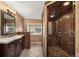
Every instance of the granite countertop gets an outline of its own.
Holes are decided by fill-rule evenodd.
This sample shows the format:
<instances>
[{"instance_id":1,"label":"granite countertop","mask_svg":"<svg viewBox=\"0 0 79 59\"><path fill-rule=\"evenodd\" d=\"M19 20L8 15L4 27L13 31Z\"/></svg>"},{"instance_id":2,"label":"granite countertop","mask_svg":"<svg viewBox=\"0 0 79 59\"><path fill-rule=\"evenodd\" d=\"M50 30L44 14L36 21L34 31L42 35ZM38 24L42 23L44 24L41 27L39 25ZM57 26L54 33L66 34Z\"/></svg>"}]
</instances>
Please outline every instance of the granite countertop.
<instances>
[{"instance_id":1,"label":"granite countertop","mask_svg":"<svg viewBox=\"0 0 79 59\"><path fill-rule=\"evenodd\" d=\"M1 37L0 35L0 44L7 44L15 40L17 40L23 37L25 35L17 35L9 37L5 36L7 37Z\"/></svg>"}]
</instances>

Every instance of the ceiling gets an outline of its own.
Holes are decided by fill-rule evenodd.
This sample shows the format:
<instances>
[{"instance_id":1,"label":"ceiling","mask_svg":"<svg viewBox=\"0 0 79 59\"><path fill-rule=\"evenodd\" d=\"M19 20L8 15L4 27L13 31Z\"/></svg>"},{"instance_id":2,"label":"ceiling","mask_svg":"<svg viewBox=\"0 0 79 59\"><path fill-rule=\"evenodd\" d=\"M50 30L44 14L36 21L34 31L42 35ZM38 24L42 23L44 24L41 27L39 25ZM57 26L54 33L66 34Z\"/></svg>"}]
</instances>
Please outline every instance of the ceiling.
<instances>
[{"instance_id":1,"label":"ceiling","mask_svg":"<svg viewBox=\"0 0 79 59\"><path fill-rule=\"evenodd\" d=\"M5 3L9 5L15 10L22 16L25 18L34 19L41 19L42 18L42 14L44 6L44 1L5 1Z\"/></svg>"}]
</instances>

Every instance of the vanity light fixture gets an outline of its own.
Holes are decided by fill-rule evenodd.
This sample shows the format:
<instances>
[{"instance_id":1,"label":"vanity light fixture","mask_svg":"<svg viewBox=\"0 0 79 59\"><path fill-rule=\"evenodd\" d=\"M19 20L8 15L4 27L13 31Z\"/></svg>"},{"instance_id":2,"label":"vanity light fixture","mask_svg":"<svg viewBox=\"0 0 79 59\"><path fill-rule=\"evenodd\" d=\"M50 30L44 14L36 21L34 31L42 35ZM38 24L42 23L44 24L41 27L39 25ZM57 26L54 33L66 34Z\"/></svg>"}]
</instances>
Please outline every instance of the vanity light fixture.
<instances>
[{"instance_id":1,"label":"vanity light fixture","mask_svg":"<svg viewBox=\"0 0 79 59\"><path fill-rule=\"evenodd\" d=\"M7 9L7 12L10 14L15 15L17 13L9 9Z\"/></svg>"},{"instance_id":2,"label":"vanity light fixture","mask_svg":"<svg viewBox=\"0 0 79 59\"><path fill-rule=\"evenodd\" d=\"M68 6L70 3L71 2L67 2L63 3L64 6Z\"/></svg>"},{"instance_id":3,"label":"vanity light fixture","mask_svg":"<svg viewBox=\"0 0 79 59\"><path fill-rule=\"evenodd\" d=\"M16 12L13 11L13 15L16 15Z\"/></svg>"}]
</instances>

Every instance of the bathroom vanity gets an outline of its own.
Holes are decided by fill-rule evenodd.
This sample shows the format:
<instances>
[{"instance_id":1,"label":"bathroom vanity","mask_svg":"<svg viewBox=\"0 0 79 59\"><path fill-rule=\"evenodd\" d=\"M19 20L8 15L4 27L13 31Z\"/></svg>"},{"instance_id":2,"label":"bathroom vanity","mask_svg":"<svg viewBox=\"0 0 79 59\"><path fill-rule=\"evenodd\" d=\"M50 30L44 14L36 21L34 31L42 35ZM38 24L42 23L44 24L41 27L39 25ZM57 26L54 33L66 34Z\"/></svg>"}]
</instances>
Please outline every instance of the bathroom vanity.
<instances>
[{"instance_id":1,"label":"bathroom vanity","mask_svg":"<svg viewBox=\"0 0 79 59\"><path fill-rule=\"evenodd\" d=\"M23 42L24 36L22 35L11 35L13 34L17 31L14 30L16 30L15 26L16 28L15 23L15 15L13 15L9 13L2 10L0 10L0 57L15 57L20 56L21 51L22 51L24 44L23 46Z\"/></svg>"},{"instance_id":2,"label":"bathroom vanity","mask_svg":"<svg viewBox=\"0 0 79 59\"><path fill-rule=\"evenodd\" d=\"M24 35L15 35L10 37L8 36L1 36L0 39L0 57L16 57L20 56L20 54L23 48L22 49L23 43Z\"/></svg>"},{"instance_id":3,"label":"bathroom vanity","mask_svg":"<svg viewBox=\"0 0 79 59\"><path fill-rule=\"evenodd\" d=\"M30 33L26 32L22 32L18 33L16 31L16 24L15 26L16 23L15 22L16 18L15 20L15 15L13 15L9 13L2 10L0 10L0 57L16 57L20 56L21 52L24 48L26 49L30 49Z\"/></svg>"}]
</instances>

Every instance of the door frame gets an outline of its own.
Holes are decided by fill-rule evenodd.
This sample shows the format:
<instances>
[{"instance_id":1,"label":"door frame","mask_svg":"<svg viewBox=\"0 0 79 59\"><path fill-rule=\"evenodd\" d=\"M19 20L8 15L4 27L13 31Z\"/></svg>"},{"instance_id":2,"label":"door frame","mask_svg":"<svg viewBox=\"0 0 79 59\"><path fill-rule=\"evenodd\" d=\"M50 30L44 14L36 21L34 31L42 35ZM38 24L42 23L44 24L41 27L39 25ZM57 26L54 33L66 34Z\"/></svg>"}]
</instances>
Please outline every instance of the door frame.
<instances>
[{"instance_id":1,"label":"door frame","mask_svg":"<svg viewBox=\"0 0 79 59\"><path fill-rule=\"evenodd\" d=\"M47 28L46 32L47 30L46 34L47 32L46 37L47 35L46 39L47 47L46 45L47 51L45 52L48 52L48 50L47 46L48 48L48 42L47 44L48 36L48 19L47 14L48 16L48 11L47 7L56 2L57 1L51 1L45 5L45 13L46 11L45 16L46 17L45 20L47 22L46 27ZM74 5L75 2L73 0L73 23L74 35L74 48L75 46L75 3ZM75 47L74 50L74 52L76 55L75 51ZM48 56L48 53L47 54L46 56ZM74 56L75 56L75 55L74 54Z\"/></svg>"}]
</instances>

